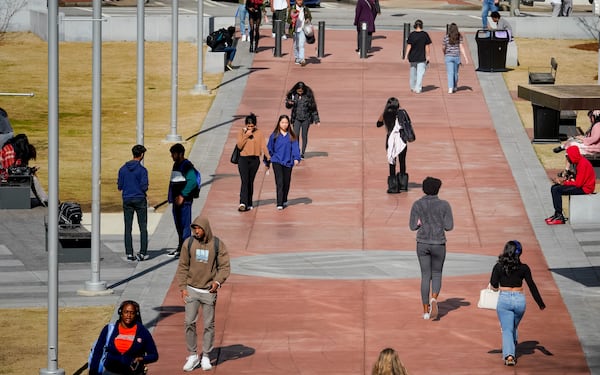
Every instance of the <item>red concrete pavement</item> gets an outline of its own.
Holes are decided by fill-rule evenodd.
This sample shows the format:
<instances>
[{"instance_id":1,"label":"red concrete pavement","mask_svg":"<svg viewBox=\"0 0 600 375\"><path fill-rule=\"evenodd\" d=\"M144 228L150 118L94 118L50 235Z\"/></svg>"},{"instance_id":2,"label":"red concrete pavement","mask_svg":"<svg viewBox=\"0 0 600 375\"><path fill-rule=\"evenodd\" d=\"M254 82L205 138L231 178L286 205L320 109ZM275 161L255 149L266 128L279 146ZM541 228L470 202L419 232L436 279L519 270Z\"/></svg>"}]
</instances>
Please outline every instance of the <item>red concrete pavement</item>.
<instances>
[{"instance_id":1,"label":"red concrete pavement","mask_svg":"<svg viewBox=\"0 0 600 375\"><path fill-rule=\"evenodd\" d=\"M501 335L495 312L476 308L479 290L488 283L489 274L444 277L440 300L441 318L437 321L423 321L418 278L383 280L342 280L274 278L232 275L220 291L217 309L215 357L221 348L217 366L211 371L220 374L368 374L381 348L395 347L411 374L586 374L590 373L572 323L530 225L513 178L499 144L472 62L461 68L458 93L448 95L440 32L429 33L434 41L432 57L421 95L409 92L407 63L401 60L402 33L394 31L377 32L369 59L359 59L355 50L356 32L327 30L326 58L316 59L314 46L307 46L308 66L294 65L290 40L284 42L284 58L272 57L273 38L263 37L237 114L244 115L254 111L259 117L258 126L270 134L279 115L287 112L283 102L286 91L300 79L315 90L322 126L311 126L307 157L293 172L289 207L282 211L276 211L273 173L266 175L261 168L255 184L255 210L238 213L239 181L236 167L229 163L229 154L243 120L234 123L216 173L222 178L214 180L203 211L210 219L213 230L227 245L232 257L279 253L392 250L414 251L416 235L407 228L410 205L423 194L419 183L428 175L443 179L440 197L451 202L456 228L448 234L448 253L498 255L507 239L519 239L524 245L523 261L530 265L548 309L540 311L527 290L528 309L520 326L519 363L515 368L504 367L501 357ZM387 165L384 146L385 130L374 125L389 96L396 96L411 115L418 140L409 145L407 164L411 183L409 192L396 195L386 194ZM180 374L186 355L183 328L183 308L174 284L163 304L163 318L154 331L161 359L151 366L151 374Z\"/></svg>"}]
</instances>

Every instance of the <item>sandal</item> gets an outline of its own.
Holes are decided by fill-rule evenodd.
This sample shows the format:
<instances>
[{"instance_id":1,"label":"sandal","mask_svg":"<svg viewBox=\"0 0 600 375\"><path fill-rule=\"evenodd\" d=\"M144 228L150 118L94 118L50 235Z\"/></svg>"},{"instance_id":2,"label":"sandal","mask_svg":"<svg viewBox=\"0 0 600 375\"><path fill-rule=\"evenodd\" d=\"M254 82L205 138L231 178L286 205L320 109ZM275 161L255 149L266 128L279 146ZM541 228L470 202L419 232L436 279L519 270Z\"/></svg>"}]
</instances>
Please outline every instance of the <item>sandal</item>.
<instances>
[{"instance_id":1,"label":"sandal","mask_svg":"<svg viewBox=\"0 0 600 375\"><path fill-rule=\"evenodd\" d=\"M505 360L505 365L508 366L514 366L516 365L516 361L514 357L512 356L507 356Z\"/></svg>"}]
</instances>

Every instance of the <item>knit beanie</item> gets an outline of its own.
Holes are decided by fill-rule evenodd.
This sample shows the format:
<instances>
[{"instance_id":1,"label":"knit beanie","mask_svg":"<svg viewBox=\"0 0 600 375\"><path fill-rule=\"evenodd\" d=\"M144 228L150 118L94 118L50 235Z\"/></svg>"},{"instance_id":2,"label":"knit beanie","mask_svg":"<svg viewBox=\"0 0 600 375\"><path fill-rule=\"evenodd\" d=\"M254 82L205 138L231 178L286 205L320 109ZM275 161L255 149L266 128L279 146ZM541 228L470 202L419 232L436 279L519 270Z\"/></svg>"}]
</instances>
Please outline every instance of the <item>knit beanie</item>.
<instances>
[{"instance_id":1,"label":"knit beanie","mask_svg":"<svg viewBox=\"0 0 600 375\"><path fill-rule=\"evenodd\" d=\"M433 177L428 177L423 180L422 186L423 188L423 192L427 195L437 195L440 189L442 182L441 180Z\"/></svg>"}]
</instances>

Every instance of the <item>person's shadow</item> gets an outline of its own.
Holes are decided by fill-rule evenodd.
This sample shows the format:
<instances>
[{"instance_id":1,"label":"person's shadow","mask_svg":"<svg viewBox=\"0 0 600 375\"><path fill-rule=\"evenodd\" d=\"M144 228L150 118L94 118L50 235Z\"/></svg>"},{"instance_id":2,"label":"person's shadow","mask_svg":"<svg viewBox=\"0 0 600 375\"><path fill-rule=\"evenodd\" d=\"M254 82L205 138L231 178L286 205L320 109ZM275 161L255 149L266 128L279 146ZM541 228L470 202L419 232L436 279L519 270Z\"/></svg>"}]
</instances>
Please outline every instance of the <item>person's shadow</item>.
<instances>
[{"instance_id":1,"label":"person's shadow","mask_svg":"<svg viewBox=\"0 0 600 375\"><path fill-rule=\"evenodd\" d=\"M515 353L517 358L524 355L529 355L534 354L535 350L539 350L543 354L547 356L553 356L554 354L543 346L539 345L539 341L523 341L525 342L518 343L515 349ZM490 354L502 354L502 349L493 349L487 352Z\"/></svg>"},{"instance_id":2,"label":"person's shadow","mask_svg":"<svg viewBox=\"0 0 600 375\"><path fill-rule=\"evenodd\" d=\"M249 347L245 346L241 344L228 345L230 346L219 347L215 348L210 354L210 358L212 363L218 365L230 360L234 360L246 357L254 354L256 349ZM212 362L216 360L216 362Z\"/></svg>"},{"instance_id":3,"label":"person's shadow","mask_svg":"<svg viewBox=\"0 0 600 375\"><path fill-rule=\"evenodd\" d=\"M439 320L448 314L452 311L459 309L459 308L469 306L471 303L467 301L463 298L450 298L443 301L438 301L438 316L435 321Z\"/></svg>"}]
</instances>

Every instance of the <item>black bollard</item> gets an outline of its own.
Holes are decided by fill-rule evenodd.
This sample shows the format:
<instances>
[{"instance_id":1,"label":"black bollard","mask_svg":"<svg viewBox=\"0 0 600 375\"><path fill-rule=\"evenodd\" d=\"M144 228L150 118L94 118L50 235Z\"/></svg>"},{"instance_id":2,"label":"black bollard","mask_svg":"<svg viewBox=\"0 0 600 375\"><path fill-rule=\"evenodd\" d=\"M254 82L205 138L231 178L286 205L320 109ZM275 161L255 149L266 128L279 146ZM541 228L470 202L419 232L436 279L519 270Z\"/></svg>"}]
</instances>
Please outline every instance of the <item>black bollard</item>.
<instances>
[{"instance_id":1,"label":"black bollard","mask_svg":"<svg viewBox=\"0 0 600 375\"><path fill-rule=\"evenodd\" d=\"M323 21L319 21L318 24L318 42L317 55L320 59L324 57L325 35L325 22Z\"/></svg>"},{"instance_id":2,"label":"black bollard","mask_svg":"<svg viewBox=\"0 0 600 375\"><path fill-rule=\"evenodd\" d=\"M274 56L277 57L281 57L282 55L282 37L283 21L281 20L275 20L275 29L276 33L275 37L275 41Z\"/></svg>"},{"instance_id":3,"label":"black bollard","mask_svg":"<svg viewBox=\"0 0 600 375\"><path fill-rule=\"evenodd\" d=\"M367 23L362 21L361 25L360 38L360 58L363 59L367 58Z\"/></svg>"},{"instance_id":4,"label":"black bollard","mask_svg":"<svg viewBox=\"0 0 600 375\"><path fill-rule=\"evenodd\" d=\"M403 45L402 55L403 59L406 58L406 52L408 35L410 34L410 24L408 23L404 23L404 27Z\"/></svg>"}]
</instances>

